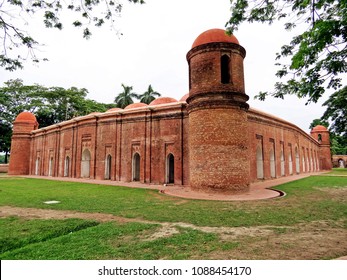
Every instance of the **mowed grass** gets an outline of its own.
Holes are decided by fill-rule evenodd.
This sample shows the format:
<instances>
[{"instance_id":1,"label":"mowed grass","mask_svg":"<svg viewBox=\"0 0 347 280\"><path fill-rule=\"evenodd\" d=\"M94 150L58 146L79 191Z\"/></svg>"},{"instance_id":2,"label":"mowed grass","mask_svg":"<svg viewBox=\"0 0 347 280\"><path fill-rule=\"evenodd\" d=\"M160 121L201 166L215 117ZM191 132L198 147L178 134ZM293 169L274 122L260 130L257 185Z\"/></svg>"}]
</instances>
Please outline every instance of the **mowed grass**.
<instances>
[{"instance_id":1,"label":"mowed grass","mask_svg":"<svg viewBox=\"0 0 347 280\"><path fill-rule=\"evenodd\" d=\"M258 201L229 202L192 200L170 197L151 190L45 180L4 177L0 178L0 206L7 206L63 210L70 210L89 213L106 213L128 218L136 218L138 222L132 223L100 222L76 219L60 220L30 220L12 217L0 219L1 224L0 239L0 259L180 259L223 258L228 253L246 252L238 258L266 258L263 253L258 253L267 248L256 248L248 253L245 248L251 248L256 243L260 244L261 237L253 236L245 238L221 238L220 234L191 228L176 226L176 233L167 236L163 235L153 239L152 235L162 228L162 223L183 223L195 225L197 227L236 228L270 227L275 231L276 237L296 231L298 226L322 221L338 231L346 231L347 227L347 176L331 176L327 175L313 176L275 187L288 195L280 198ZM341 251L323 255L317 258L330 258L340 255ZM43 202L56 199L60 204L47 205ZM288 243L288 247L280 250L290 250L290 246L296 246ZM347 175L346 171L337 171L342 175Z\"/></svg>"},{"instance_id":2,"label":"mowed grass","mask_svg":"<svg viewBox=\"0 0 347 280\"><path fill-rule=\"evenodd\" d=\"M75 220L59 221L46 221L36 220L24 223L24 227L28 232L26 238L28 244L19 248L15 246L4 251L0 255L1 259L51 259L55 260L70 259L78 259L82 260L87 259L188 259L194 257L194 252L208 252L213 250L217 247L222 248L226 244L218 244L216 234L204 233L197 230L187 229L181 229L180 233L167 238L161 238L154 240L146 240L159 226L139 223L118 224L113 222L108 222L97 225L91 225L83 229L74 230L74 224L81 224L84 222ZM37 242L35 232L44 225L49 225L49 224L69 230L69 225L72 230L55 237L51 234L51 239L47 239ZM23 223L23 219L18 219L10 218L11 220L5 218L4 224L17 227ZM45 229L46 235L50 232L54 232L56 230L50 227L50 230ZM17 235L21 234L20 228L17 228ZM200 248L202 243L204 248Z\"/></svg>"}]
</instances>

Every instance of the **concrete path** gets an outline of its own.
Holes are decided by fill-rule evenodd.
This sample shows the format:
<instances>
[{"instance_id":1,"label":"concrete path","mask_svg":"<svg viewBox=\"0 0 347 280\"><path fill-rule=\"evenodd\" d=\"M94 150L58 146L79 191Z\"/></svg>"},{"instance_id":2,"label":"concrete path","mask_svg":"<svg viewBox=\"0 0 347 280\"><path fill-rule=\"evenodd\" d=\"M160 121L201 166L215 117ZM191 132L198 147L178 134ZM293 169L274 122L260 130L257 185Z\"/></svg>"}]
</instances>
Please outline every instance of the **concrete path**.
<instances>
[{"instance_id":1,"label":"concrete path","mask_svg":"<svg viewBox=\"0 0 347 280\"><path fill-rule=\"evenodd\" d=\"M315 172L289 176L285 177L252 183L251 183L249 192L241 194L229 195L231 194L209 193L201 192L193 190L187 186L176 186L172 185L164 186L166 185L145 184L137 182L125 182L119 181L101 180L77 178L58 177L42 176L23 176L21 177L61 181L78 182L104 185L121 186L136 188L152 189L157 190L161 193L172 196L190 199L210 200L233 201L262 200L261 199L275 198L286 194L271 188L278 185L308 177L312 175L320 175L324 172Z\"/></svg>"}]
</instances>

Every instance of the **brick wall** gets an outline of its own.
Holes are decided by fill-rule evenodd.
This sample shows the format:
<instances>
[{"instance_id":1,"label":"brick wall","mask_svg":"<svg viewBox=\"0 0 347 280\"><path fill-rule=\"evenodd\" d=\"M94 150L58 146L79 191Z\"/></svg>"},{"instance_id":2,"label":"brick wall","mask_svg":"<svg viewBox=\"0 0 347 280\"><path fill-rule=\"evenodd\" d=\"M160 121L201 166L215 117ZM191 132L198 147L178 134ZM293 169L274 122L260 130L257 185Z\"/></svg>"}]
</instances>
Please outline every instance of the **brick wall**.
<instances>
[{"instance_id":1,"label":"brick wall","mask_svg":"<svg viewBox=\"0 0 347 280\"><path fill-rule=\"evenodd\" d=\"M188 184L189 180L188 157L188 121L185 109L186 102L176 102L176 104L167 104L149 107L84 116L61 124L38 130L33 132L31 169L30 173L34 174L38 169L38 175L79 177L83 177L83 154L87 149L91 155L88 161L89 171L89 178L106 179L129 182L134 180L134 156L138 153L140 170L139 181L143 183L151 183L162 184L168 181L168 157L171 153L174 158L174 183L178 185ZM69 157L68 171L66 171L66 157Z\"/></svg>"}]
</instances>

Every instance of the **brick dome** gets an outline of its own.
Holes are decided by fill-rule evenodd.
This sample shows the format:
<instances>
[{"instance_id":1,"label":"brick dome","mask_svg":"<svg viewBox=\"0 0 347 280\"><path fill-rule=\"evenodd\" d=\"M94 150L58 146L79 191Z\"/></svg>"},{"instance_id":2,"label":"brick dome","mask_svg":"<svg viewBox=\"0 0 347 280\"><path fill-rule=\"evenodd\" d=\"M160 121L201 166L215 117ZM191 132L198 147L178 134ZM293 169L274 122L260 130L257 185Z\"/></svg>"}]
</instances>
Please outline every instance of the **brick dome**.
<instances>
[{"instance_id":1,"label":"brick dome","mask_svg":"<svg viewBox=\"0 0 347 280\"><path fill-rule=\"evenodd\" d=\"M16 117L15 122L27 122L32 123L32 122L36 123L37 121L36 117L35 116L35 115L30 112L22 112Z\"/></svg>"},{"instance_id":2,"label":"brick dome","mask_svg":"<svg viewBox=\"0 0 347 280\"><path fill-rule=\"evenodd\" d=\"M121 108L112 108L106 111L107 112L114 112L119 111L124 109Z\"/></svg>"},{"instance_id":3,"label":"brick dome","mask_svg":"<svg viewBox=\"0 0 347 280\"><path fill-rule=\"evenodd\" d=\"M184 97L183 95L179 101L186 101L189 96L189 93L185 94Z\"/></svg>"},{"instance_id":4,"label":"brick dome","mask_svg":"<svg viewBox=\"0 0 347 280\"><path fill-rule=\"evenodd\" d=\"M326 131L327 131L327 128L324 126L322 125L318 125L314 127L311 131L311 132Z\"/></svg>"},{"instance_id":5,"label":"brick dome","mask_svg":"<svg viewBox=\"0 0 347 280\"><path fill-rule=\"evenodd\" d=\"M152 101L149 105L158 105L162 104L171 103L177 102L177 100L173 98L169 97L160 97Z\"/></svg>"},{"instance_id":6,"label":"brick dome","mask_svg":"<svg viewBox=\"0 0 347 280\"><path fill-rule=\"evenodd\" d=\"M134 103L129 105L124 108L125 109L133 109L137 108L146 107L147 105L147 104L139 102L138 103Z\"/></svg>"},{"instance_id":7,"label":"brick dome","mask_svg":"<svg viewBox=\"0 0 347 280\"><path fill-rule=\"evenodd\" d=\"M192 48L194 48L200 45L211 43L220 42L230 43L239 44L239 42L237 39L234 35L227 35L225 30L221 29L211 29L202 33L197 37L192 46Z\"/></svg>"}]
</instances>

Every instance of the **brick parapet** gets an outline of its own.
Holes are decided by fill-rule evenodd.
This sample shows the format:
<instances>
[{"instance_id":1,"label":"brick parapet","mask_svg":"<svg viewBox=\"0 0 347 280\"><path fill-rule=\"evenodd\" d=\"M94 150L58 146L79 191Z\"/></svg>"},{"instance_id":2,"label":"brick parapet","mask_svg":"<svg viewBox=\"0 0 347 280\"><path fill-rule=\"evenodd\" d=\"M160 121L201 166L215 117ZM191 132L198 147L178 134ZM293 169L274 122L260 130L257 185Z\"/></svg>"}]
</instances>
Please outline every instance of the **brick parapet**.
<instances>
[{"instance_id":1,"label":"brick parapet","mask_svg":"<svg viewBox=\"0 0 347 280\"><path fill-rule=\"evenodd\" d=\"M258 110L253 108L248 109L247 118L250 123L251 122L257 123L261 123L265 124L269 126L278 127L282 129L298 133L299 134L306 139L311 142L315 145L319 145L319 142L315 139L309 135L300 128L294 124L282 119L267 113Z\"/></svg>"}]
</instances>

